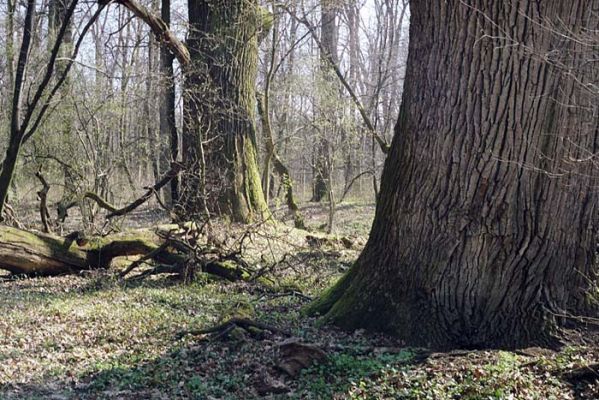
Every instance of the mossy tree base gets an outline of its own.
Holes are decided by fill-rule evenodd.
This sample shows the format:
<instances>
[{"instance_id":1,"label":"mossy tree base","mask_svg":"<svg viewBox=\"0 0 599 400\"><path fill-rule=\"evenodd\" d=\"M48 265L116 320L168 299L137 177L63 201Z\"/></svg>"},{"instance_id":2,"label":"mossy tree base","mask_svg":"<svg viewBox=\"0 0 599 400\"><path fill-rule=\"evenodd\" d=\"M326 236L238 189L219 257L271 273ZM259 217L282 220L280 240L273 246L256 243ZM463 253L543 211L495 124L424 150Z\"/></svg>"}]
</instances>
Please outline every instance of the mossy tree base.
<instances>
[{"instance_id":1,"label":"mossy tree base","mask_svg":"<svg viewBox=\"0 0 599 400\"><path fill-rule=\"evenodd\" d=\"M213 1L212 0L190 1L188 10L190 29L187 43L191 57L191 63L186 75L185 118L185 128L183 132L183 162L187 171L182 183L181 205L186 216L208 211L212 215L226 216L235 222L247 223L272 218L262 191L257 155L255 118L255 87L258 62L258 42L272 22L270 15L261 8L256 0Z\"/></svg>"}]
</instances>

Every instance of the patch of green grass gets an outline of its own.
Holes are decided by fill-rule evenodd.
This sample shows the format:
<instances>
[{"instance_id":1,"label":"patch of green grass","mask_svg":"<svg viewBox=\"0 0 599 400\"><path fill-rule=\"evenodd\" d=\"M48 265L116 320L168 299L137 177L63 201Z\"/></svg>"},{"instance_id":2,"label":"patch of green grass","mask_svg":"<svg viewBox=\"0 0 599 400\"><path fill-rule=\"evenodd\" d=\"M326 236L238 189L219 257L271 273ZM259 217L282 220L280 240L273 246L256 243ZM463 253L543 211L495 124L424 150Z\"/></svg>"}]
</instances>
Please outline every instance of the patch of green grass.
<instances>
[{"instance_id":1,"label":"patch of green grass","mask_svg":"<svg viewBox=\"0 0 599 400\"><path fill-rule=\"evenodd\" d=\"M337 394L345 392L352 386L359 385L367 379L380 376L384 371L394 369L400 365L409 362L413 359L414 353L407 349L398 353L366 355L355 355L350 353L337 353L330 356L328 362L311 367L302 372L298 386L297 397L292 398L327 399L332 399Z\"/></svg>"},{"instance_id":2,"label":"patch of green grass","mask_svg":"<svg viewBox=\"0 0 599 400\"><path fill-rule=\"evenodd\" d=\"M409 400L421 400L425 399L438 400L453 399L476 400L480 399L499 400L514 398L533 399L561 399L565 390L564 383L549 374L540 375L533 371L522 367L522 361L519 356L509 352L497 352L496 354L490 353L486 357L478 360L458 359L448 361L427 363L418 368L403 367L386 369L378 376L353 383L347 394L348 399L364 399L393 398Z\"/></svg>"},{"instance_id":3,"label":"patch of green grass","mask_svg":"<svg viewBox=\"0 0 599 400\"><path fill-rule=\"evenodd\" d=\"M43 383L48 377L64 375L66 371L71 376L83 378L107 370L133 370L141 361L155 358L171 348L177 331L211 323L218 318L218 303L228 301L227 295L220 292L216 286L182 285L166 287L143 287L127 288L116 285L102 285L101 290L76 290L42 293L38 288L21 290L11 301L14 307L5 309L0 326L5 333L0 339L0 358L5 361L0 369L0 384Z\"/></svg>"}]
</instances>

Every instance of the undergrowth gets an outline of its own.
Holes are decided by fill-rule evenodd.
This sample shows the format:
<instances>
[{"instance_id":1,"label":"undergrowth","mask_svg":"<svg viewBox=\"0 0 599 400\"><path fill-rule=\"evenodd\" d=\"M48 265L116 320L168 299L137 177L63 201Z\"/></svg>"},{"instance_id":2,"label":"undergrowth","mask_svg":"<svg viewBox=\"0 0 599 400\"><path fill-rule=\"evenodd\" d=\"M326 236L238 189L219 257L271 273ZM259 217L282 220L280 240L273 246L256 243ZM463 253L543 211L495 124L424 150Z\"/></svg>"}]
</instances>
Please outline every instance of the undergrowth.
<instances>
[{"instance_id":1,"label":"undergrowth","mask_svg":"<svg viewBox=\"0 0 599 400\"><path fill-rule=\"evenodd\" d=\"M190 285L160 277L132 283L123 283L110 272L95 272L72 276L0 282L0 399L357 399L597 399L599 395L596 381L569 382L563 379L562 372L597 362L599 356L597 348L581 345L566 347L559 352L544 351L530 352L485 351L437 354L430 354L424 349L410 349L394 338L362 332L343 332L304 315L301 310L342 274L359 253L359 247L351 250L296 248L299 262L272 273L277 284L267 288L251 282L227 282L200 274ZM181 332L211 327L233 316L254 319L288 331L291 337L324 350L328 360L305 369L296 377L288 377L276 367L280 357L279 344L290 337L275 334L251 335L244 333L215 338ZM358 240L368 234L360 222Z\"/></svg>"}]
</instances>

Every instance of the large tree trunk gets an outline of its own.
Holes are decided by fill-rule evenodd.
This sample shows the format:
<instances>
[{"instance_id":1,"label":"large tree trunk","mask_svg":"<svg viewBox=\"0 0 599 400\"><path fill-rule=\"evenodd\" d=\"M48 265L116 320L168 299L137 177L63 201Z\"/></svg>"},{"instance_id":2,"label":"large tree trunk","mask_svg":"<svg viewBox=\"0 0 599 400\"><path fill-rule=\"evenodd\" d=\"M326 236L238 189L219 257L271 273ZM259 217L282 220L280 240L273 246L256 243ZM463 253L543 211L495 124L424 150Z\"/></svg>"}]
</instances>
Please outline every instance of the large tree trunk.
<instances>
[{"instance_id":1,"label":"large tree trunk","mask_svg":"<svg viewBox=\"0 0 599 400\"><path fill-rule=\"evenodd\" d=\"M590 311L588 291L598 280L596 268L598 173L592 160L598 150L599 130L597 94L588 88L597 87L599 72L591 61L592 39L589 33L597 30L597 0L564 2L560 0L504 2L481 0L474 2L420 0L411 2L410 44L405 89L392 147L384 169L379 203L368 244L350 272L312 307L345 328L365 327L390 332L404 338L408 344L441 348L464 347L507 347L554 343L561 315Z\"/></svg>"},{"instance_id":2,"label":"large tree trunk","mask_svg":"<svg viewBox=\"0 0 599 400\"><path fill-rule=\"evenodd\" d=\"M255 82L258 58L258 41L266 16L256 1L238 0L227 2L206 0L189 2L190 31L188 41L192 62L188 71L186 85L186 128L183 139L184 155L187 176L182 188L182 200L186 213L191 214L208 208L211 213L229 215L233 220L245 222L268 215L268 210L262 191L258 165L255 132Z\"/></svg>"}]
</instances>

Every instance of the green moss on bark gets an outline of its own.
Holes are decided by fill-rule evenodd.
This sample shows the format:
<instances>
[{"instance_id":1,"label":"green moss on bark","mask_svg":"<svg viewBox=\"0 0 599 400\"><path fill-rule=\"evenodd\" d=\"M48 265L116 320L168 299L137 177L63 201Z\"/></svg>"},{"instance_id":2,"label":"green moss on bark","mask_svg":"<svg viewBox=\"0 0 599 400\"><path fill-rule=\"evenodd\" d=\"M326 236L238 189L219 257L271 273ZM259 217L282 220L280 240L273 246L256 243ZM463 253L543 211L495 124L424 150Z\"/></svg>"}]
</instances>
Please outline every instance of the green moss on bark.
<instances>
[{"instance_id":1,"label":"green moss on bark","mask_svg":"<svg viewBox=\"0 0 599 400\"><path fill-rule=\"evenodd\" d=\"M355 266L354 266L345 274L331 287L325 291L322 295L307 306L303 311L306 315L315 315L317 314L325 316L329 318L328 314L335 305L346 293L350 285L354 274Z\"/></svg>"}]
</instances>

